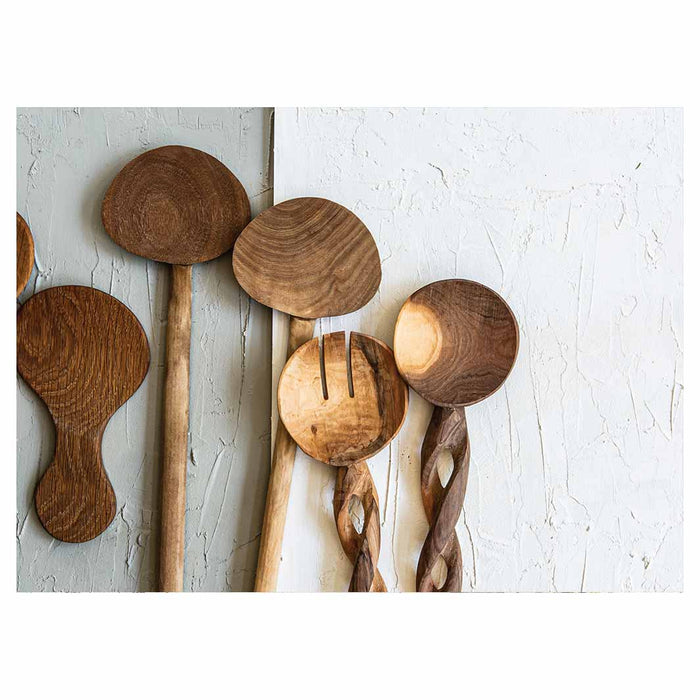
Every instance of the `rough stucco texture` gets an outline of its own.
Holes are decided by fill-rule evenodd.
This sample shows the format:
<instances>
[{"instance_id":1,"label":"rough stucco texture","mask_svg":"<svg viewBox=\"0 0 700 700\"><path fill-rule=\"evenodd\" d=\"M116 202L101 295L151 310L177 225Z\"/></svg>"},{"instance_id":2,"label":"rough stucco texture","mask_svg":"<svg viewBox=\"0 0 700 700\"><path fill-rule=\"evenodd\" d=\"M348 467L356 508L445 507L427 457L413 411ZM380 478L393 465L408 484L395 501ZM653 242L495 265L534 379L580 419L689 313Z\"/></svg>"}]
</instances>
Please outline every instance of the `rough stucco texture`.
<instances>
[{"instance_id":1,"label":"rough stucco texture","mask_svg":"<svg viewBox=\"0 0 700 700\"><path fill-rule=\"evenodd\" d=\"M343 318L322 321L320 330L358 329L392 343L394 321L405 297L424 284L441 278L464 277L485 283L505 296L520 322L521 342L518 361L503 390L466 411L473 450L466 503L457 531L464 555L464 591L646 591L682 589L682 111L673 109L577 110L314 110L283 109L275 117L275 202L302 195L324 196L344 204L361 217L376 237L383 265L383 280L378 294L365 309ZM383 541L380 568L390 589L415 591L415 565L427 528L419 492L420 446L432 409L412 391L408 419L394 443L369 462L380 496ZM332 513L333 470L298 454L296 463L280 577L281 590L345 590L351 569L338 543ZM273 379L282 368L286 319L276 313L273 322Z\"/></svg>"},{"instance_id":2,"label":"rough stucco texture","mask_svg":"<svg viewBox=\"0 0 700 700\"><path fill-rule=\"evenodd\" d=\"M89 285L114 295L134 312L146 330L151 350L151 368L141 389L114 415L104 434L103 459L117 496L117 518L102 535L87 544L75 545L56 542L41 528L33 504L34 487L53 455L54 431L45 406L18 376L17 586L20 591L132 591L155 590L158 540L161 436L160 425L169 268L124 252L105 234L100 217L101 201L110 181L127 161L149 148L175 143L203 149L223 161L243 181L255 215L272 203L269 167L270 110L260 109L20 109L17 118L17 209L30 225L36 244L36 268L20 302L45 287L66 284ZM185 590L199 591L252 590L269 462L270 311L251 302L234 281L229 254L215 261L194 267L192 329L190 450L188 467Z\"/></svg>"}]
</instances>

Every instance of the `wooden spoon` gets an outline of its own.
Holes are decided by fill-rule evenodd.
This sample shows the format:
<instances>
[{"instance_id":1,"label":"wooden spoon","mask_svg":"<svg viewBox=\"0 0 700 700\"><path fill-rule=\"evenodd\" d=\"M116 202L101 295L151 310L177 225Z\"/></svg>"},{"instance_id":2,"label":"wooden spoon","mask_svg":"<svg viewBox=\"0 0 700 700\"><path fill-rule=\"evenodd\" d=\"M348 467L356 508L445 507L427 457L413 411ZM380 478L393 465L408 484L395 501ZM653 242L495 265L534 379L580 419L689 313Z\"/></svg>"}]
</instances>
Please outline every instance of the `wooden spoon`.
<instances>
[{"instance_id":1,"label":"wooden spoon","mask_svg":"<svg viewBox=\"0 0 700 700\"><path fill-rule=\"evenodd\" d=\"M356 333L350 333L350 355L346 355L345 332L323 335L322 344L315 338L307 342L292 355L282 372L278 388L278 401L280 418L295 441L309 456L338 468L334 500L334 509L337 527L344 551L353 564L353 572L349 590L354 592L387 591L377 567L380 543L379 511L377 493L365 460L375 454L391 441L402 425L408 405L408 389L398 373L391 350L382 342L369 336ZM364 525L360 534L351 520L350 506L354 497L360 499L364 512Z\"/></svg>"},{"instance_id":2,"label":"wooden spoon","mask_svg":"<svg viewBox=\"0 0 700 700\"><path fill-rule=\"evenodd\" d=\"M216 258L231 248L237 236L250 219L250 205L244 189L238 180L220 161L201 151L183 146L164 146L144 153L127 164L110 185L102 205L102 220L107 233L122 247L136 255L172 264L172 283L168 311L167 351L164 408L161 541L159 587L161 591L181 591L183 586L185 505L189 399L189 366L192 286L191 265Z\"/></svg>"},{"instance_id":3,"label":"wooden spoon","mask_svg":"<svg viewBox=\"0 0 700 700\"><path fill-rule=\"evenodd\" d=\"M341 205L325 199L307 197L285 201L263 212L247 226L236 242L233 254L234 273L241 287L256 301L291 315L287 351L287 357L312 337L316 318L346 314L361 308L373 297L382 278L378 252L371 234L358 217ZM283 424L279 420L268 488L255 583L255 591L274 591L276 587L296 446Z\"/></svg>"},{"instance_id":4,"label":"wooden spoon","mask_svg":"<svg viewBox=\"0 0 700 700\"><path fill-rule=\"evenodd\" d=\"M21 293L28 283L34 264L34 243L32 235L28 225L21 215L17 212L16 216L17 238L17 298Z\"/></svg>"},{"instance_id":5,"label":"wooden spoon","mask_svg":"<svg viewBox=\"0 0 700 700\"><path fill-rule=\"evenodd\" d=\"M415 292L401 307L395 329L394 346L398 369L409 385L435 407L421 450L421 485L423 502L430 528L418 562L417 591L462 591L462 559L455 528L466 492L469 458L469 441L464 407L479 402L494 393L504 382L515 362L519 340L517 322L506 302L494 291L476 282L454 279L432 283ZM438 457L446 449L453 457L453 472L444 488L437 473ZM445 583L440 587L436 585L434 569L442 557L447 569Z\"/></svg>"},{"instance_id":6,"label":"wooden spoon","mask_svg":"<svg viewBox=\"0 0 700 700\"><path fill-rule=\"evenodd\" d=\"M66 542L83 542L94 538L108 527L117 512L115 494L102 463L101 446L103 432L111 416L140 387L149 366L149 349L144 331L134 314L120 302L104 292L81 286L62 286L46 289L31 297L20 309L17 319L17 360L19 373L46 404L56 428L56 444L54 458L38 484L35 495L37 513L44 527L53 537Z\"/></svg>"}]
</instances>

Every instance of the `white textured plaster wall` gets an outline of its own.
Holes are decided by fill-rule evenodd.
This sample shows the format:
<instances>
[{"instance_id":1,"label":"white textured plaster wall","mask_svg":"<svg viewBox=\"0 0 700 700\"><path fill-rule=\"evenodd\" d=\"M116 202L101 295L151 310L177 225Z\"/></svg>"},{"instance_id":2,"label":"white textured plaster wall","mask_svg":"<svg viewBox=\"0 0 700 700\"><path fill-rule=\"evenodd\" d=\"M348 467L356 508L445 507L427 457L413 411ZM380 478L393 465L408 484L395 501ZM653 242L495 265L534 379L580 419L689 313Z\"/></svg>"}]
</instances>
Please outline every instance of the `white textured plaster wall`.
<instances>
[{"instance_id":1,"label":"white textured plaster wall","mask_svg":"<svg viewBox=\"0 0 700 700\"><path fill-rule=\"evenodd\" d=\"M58 542L42 529L33 506L34 487L53 455L54 431L46 408L18 376L17 477L17 589L23 591L138 591L155 589L159 519L160 425L169 268L129 254L112 242L101 225L100 210L105 189L123 165L142 151L167 144L182 144L205 150L224 162L241 180L250 198L254 216L272 203L269 163L270 109L19 109L17 117L17 209L29 223L36 243L36 268L20 302L44 287L82 283L110 293L130 307L145 328L151 351L151 367L143 385L109 422L103 440L104 463L117 495L117 516L108 529L94 541L78 545ZM218 260L195 267L192 328L190 434L187 503L185 591L252 590L269 461L270 311L250 301L234 280L229 253Z\"/></svg>"},{"instance_id":2,"label":"white textured plaster wall","mask_svg":"<svg viewBox=\"0 0 700 700\"><path fill-rule=\"evenodd\" d=\"M320 330L360 330L392 343L394 321L404 299L417 288L440 278L465 277L487 284L507 298L521 325L520 358L503 390L466 411L473 451L466 503L457 531L464 555L464 591L622 591L680 590L682 585L682 111L674 109L426 109L278 109L275 118L275 202L306 194L327 197L346 205L363 219L375 236L384 268L379 293L365 309L343 318L323 321ZM415 591L415 565L427 528L419 493L420 444L432 409L412 391L408 418L396 441L369 462L380 496L383 541L380 568L391 590ZM333 469L297 454L280 577L281 590L345 590L351 569L339 545L332 515ZM273 322L273 377L275 384L283 363L287 319L275 311Z\"/></svg>"}]
</instances>

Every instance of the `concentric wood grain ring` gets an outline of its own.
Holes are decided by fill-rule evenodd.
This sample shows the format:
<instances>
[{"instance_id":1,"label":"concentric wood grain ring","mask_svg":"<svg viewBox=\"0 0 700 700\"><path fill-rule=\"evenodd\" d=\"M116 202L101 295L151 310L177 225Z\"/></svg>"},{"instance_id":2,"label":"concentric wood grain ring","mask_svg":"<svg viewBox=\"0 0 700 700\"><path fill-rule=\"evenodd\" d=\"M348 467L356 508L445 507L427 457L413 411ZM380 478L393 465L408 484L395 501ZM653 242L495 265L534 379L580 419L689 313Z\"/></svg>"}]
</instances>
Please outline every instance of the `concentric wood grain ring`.
<instances>
[{"instance_id":1,"label":"concentric wood grain ring","mask_svg":"<svg viewBox=\"0 0 700 700\"><path fill-rule=\"evenodd\" d=\"M244 188L235 176L219 161L207 153L185 146L166 146L146 152L129 162L120 172L110 186L103 201L102 218L106 231L120 246L133 253L150 259L173 264L188 265L213 259L230 249L239 233L250 220L250 204Z\"/></svg>"},{"instance_id":2,"label":"concentric wood grain ring","mask_svg":"<svg viewBox=\"0 0 700 700\"><path fill-rule=\"evenodd\" d=\"M381 269L378 251L371 234L359 218L343 206L325 199L306 197L286 201L268 209L256 217L242 232L234 247L233 264L235 277L248 294L262 304L301 318L315 318L342 315L361 308L374 296L381 279Z\"/></svg>"},{"instance_id":3,"label":"concentric wood grain ring","mask_svg":"<svg viewBox=\"0 0 700 700\"><path fill-rule=\"evenodd\" d=\"M402 375L414 390L434 405L449 407L466 406L482 400L497 390L508 376L517 355L519 336L515 317L505 301L494 290L472 281L455 279L435 282L420 289L407 300L400 311L395 328L394 349L397 365Z\"/></svg>"}]
</instances>

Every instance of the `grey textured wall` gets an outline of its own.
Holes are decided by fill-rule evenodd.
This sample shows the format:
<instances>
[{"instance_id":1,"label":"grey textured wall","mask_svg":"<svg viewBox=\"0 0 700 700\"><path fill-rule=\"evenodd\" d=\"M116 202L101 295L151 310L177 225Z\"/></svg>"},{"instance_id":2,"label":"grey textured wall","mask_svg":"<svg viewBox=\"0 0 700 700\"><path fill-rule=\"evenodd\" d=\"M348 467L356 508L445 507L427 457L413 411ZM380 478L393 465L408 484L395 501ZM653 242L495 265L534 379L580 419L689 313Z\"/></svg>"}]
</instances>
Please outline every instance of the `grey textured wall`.
<instances>
[{"instance_id":1,"label":"grey textured wall","mask_svg":"<svg viewBox=\"0 0 700 700\"><path fill-rule=\"evenodd\" d=\"M117 496L117 516L105 533L87 544L63 544L50 537L40 525L33 504L33 489L53 455L54 430L44 405L18 376L17 477L17 589L23 591L140 591L155 590L159 523L160 424L169 268L124 252L106 235L100 220L101 201L110 181L125 163L145 150L167 144L182 144L205 150L224 162L240 178L251 200L253 216L271 204L271 175L269 167L270 109L19 109L17 117L17 209L29 223L36 244L36 268L19 302L43 288L65 284L84 284L113 294L135 313L147 333L151 351L151 368L142 387L111 419L104 434L103 459ZM233 278L229 254L194 269L191 371L191 448L188 467L185 591L252 590L269 460L270 370L270 311L249 300Z\"/></svg>"}]
</instances>

